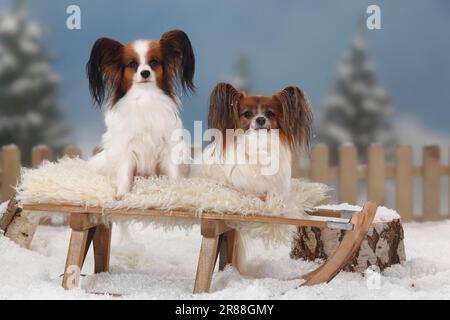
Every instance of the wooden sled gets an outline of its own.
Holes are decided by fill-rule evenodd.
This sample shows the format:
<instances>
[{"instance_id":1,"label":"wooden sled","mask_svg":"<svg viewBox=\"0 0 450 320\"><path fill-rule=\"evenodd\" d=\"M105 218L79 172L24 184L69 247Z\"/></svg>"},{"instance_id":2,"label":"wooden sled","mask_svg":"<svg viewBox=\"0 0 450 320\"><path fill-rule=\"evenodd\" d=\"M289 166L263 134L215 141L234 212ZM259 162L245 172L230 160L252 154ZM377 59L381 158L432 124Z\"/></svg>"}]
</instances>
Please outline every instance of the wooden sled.
<instances>
[{"instance_id":1,"label":"wooden sled","mask_svg":"<svg viewBox=\"0 0 450 320\"><path fill-rule=\"evenodd\" d=\"M255 215L204 213L199 217L197 213L184 211L168 211L149 209L107 209L67 205L43 204L23 204L23 210L62 213L70 213L70 226L72 230L62 285L66 289L71 289L77 287L79 283L80 273L91 242L94 250L95 273L108 272L111 241L111 225L107 225L90 222L96 220L92 216L104 214L128 216L158 216L197 219L201 219L201 231L202 239L193 294L209 292L213 274L217 262L219 258L219 270L223 270L226 265L230 264L239 270L237 255L239 233L227 225L225 221L253 222L327 228L346 230L344 237L335 253L321 266L308 274L297 277L305 280L302 285L306 286L329 282L344 268L358 250L374 218L377 207L374 203L367 202L361 211L337 211L318 209L308 213L309 217L303 219Z\"/></svg>"}]
</instances>

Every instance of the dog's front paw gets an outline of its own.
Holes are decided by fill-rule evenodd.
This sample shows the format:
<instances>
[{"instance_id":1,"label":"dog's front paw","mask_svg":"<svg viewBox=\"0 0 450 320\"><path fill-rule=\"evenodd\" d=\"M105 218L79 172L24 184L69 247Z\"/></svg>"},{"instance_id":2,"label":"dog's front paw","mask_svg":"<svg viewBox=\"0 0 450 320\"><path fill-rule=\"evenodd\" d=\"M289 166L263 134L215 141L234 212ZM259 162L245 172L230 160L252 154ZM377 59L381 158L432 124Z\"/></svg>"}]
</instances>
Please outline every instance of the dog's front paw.
<instances>
[{"instance_id":1,"label":"dog's front paw","mask_svg":"<svg viewBox=\"0 0 450 320\"><path fill-rule=\"evenodd\" d=\"M121 201L123 199L124 195L125 194L116 194L115 193L114 198L116 201Z\"/></svg>"},{"instance_id":2,"label":"dog's front paw","mask_svg":"<svg viewBox=\"0 0 450 320\"><path fill-rule=\"evenodd\" d=\"M119 201L123 200L124 196L125 197L126 194L127 193L119 190L116 190L114 195L114 199L117 201Z\"/></svg>"},{"instance_id":3,"label":"dog's front paw","mask_svg":"<svg viewBox=\"0 0 450 320\"><path fill-rule=\"evenodd\" d=\"M123 199L124 195L122 195L116 194L114 197L115 200L117 201L121 201Z\"/></svg>"}]
</instances>

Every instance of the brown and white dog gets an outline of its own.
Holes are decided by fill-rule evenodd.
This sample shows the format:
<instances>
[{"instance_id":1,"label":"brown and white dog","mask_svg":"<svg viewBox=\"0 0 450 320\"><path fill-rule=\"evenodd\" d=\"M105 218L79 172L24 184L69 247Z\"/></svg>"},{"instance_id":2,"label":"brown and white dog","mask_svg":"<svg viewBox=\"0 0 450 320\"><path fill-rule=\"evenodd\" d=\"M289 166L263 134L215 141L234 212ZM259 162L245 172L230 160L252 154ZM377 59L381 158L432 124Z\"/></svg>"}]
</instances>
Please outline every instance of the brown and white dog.
<instances>
[{"instance_id":1,"label":"brown and white dog","mask_svg":"<svg viewBox=\"0 0 450 320\"><path fill-rule=\"evenodd\" d=\"M100 38L94 44L87 66L87 72L91 94L96 104L104 107L106 130L102 138L102 151L89 160L94 169L102 170L112 175L117 179L116 198L120 199L131 190L134 175L150 176L161 173L167 175L172 179L177 179L180 175L179 161L172 159L172 149L178 142L171 139L173 131L182 128L182 122L179 114L180 102L176 94L177 86L181 87L184 91L194 91L193 79L195 68L195 58L189 38L183 31L175 30L163 34L160 40L136 40L125 45L112 39Z\"/></svg>"},{"instance_id":2,"label":"brown and white dog","mask_svg":"<svg viewBox=\"0 0 450 320\"><path fill-rule=\"evenodd\" d=\"M226 83L221 83L216 86L211 94L208 121L208 126L219 130L223 139L219 146L216 140L206 147L203 153L203 160L213 164L203 166L202 175L211 178L221 180L244 192L254 194L264 199L270 193L287 196L290 190L292 153L299 151L301 147L307 147L310 141L312 122L312 113L306 96L300 88L291 86L269 96L248 96ZM271 172L264 172L263 167L268 165L267 161L258 161L268 157L269 161L276 162L277 166L272 168ZM235 161L235 159L245 159L246 163ZM261 133L266 133L265 138L261 140ZM248 160L253 157L256 161L252 163ZM232 133L234 139L227 139ZM246 145L241 147L241 143Z\"/></svg>"}]
</instances>

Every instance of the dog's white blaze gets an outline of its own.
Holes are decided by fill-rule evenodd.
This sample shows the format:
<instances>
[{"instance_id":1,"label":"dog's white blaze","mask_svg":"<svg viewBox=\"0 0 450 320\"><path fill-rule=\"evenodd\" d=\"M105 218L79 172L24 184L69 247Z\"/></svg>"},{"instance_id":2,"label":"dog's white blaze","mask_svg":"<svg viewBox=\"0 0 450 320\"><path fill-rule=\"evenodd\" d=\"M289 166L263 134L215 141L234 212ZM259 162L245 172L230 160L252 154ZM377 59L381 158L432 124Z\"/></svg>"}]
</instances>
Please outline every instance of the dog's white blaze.
<instances>
[{"instance_id":1,"label":"dog's white blaze","mask_svg":"<svg viewBox=\"0 0 450 320\"><path fill-rule=\"evenodd\" d=\"M149 79L146 80L155 81L154 74L151 69L146 58L152 41L146 40L138 40L133 43L133 48L138 55L139 57L139 66L133 80L135 81L133 82L139 82L144 80L145 79L141 76L141 72L146 70L150 71L151 75Z\"/></svg>"},{"instance_id":2,"label":"dog's white blaze","mask_svg":"<svg viewBox=\"0 0 450 320\"><path fill-rule=\"evenodd\" d=\"M256 122L256 120L258 117L262 117L266 120L266 124L270 123L269 122L269 120L262 111L262 107L260 103L259 103L257 107L257 114L253 117L251 121L250 126L251 129L255 129L259 128L259 126ZM267 127L267 125L264 126Z\"/></svg>"}]
</instances>

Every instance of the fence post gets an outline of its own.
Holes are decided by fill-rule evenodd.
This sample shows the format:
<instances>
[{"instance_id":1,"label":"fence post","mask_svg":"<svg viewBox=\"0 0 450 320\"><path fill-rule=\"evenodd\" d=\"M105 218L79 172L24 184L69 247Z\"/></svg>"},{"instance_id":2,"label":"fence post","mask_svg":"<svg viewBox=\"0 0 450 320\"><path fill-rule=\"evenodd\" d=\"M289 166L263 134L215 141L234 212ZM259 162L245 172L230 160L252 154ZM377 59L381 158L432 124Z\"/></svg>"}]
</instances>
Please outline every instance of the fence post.
<instances>
[{"instance_id":1,"label":"fence post","mask_svg":"<svg viewBox=\"0 0 450 320\"><path fill-rule=\"evenodd\" d=\"M32 167L35 168L39 167L41 163L45 160L47 160L51 161L53 157L51 150L45 145L40 145L33 147L32 151L31 160Z\"/></svg>"},{"instance_id":2,"label":"fence post","mask_svg":"<svg viewBox=\"0 0 450 320\"><path fill-rule=\"evenodd\" d=\"M0 189L1 191L1 187L3 182L3 178L2 163L2 148L0 148ZM0 199L1 201L1 197Z\"/></svg>"},{"instance_id":3,"label":"fence post","mask_svg":"<svg viewBox=\"0 0 450 320\"><path fill-rule=\"evenodd\" d=\"M318 144L313 148L311 156L311 181L325 183L327 183L329 178L329 156L328 147L323 144Z\"/></svg>"},{"instance_id":4,"label":"fence post","mask_svg":"<svg viewBox=\"0 0 450 320\"><path fill-rule=\"evenodd\" d=\"M368 153L367 174L368 200L376 202L378 204L383 205L385 202L385 155L383 147L381 144L371 144L368 149Z\"/></svg>"},{"instance_id":5,"label":"fence post","mask_svg":"<svg viewBox=\"0 0 450 320\"><path fill-rule=\"evenodd\" d=\"M354 205L357 201L358 191L357 185L358 181L358 173L357 171L358 161L356 148L352 145L346 144L339 147L339 194L340 202L346 202Z\"/></svg>"},{"instance_id":6,"label":"fence post","mask_svg":"<svg viewBox=\"0 0 450 320\"><path fill-rule=\"evenodd\" d=\"M432 145L430 146L425 146L423 150L423 216L423 220L437 220L441 218L440 211L440 184L441 186L440 177L440 148L436 145Z\"/></svg>"},{"instance_id":7,"label":"fence post","mask_svg":"<svg viewBox=\"0 0 450 320\"><path fill-rule=\"evenodd\" d=\"M410 221L414 219L413 198L413 153L411 145L399 145L396 149L396 159L395 176L396 182L395 186L396 192L396 209L399 213L403 221Z\"/></svg>"},{"instance_id":8,"label":"fence post","mask_svg":"<svg viewBox=\"0 0 450 320\"><path fill-rule=\"evenodd\" d=\"M10 145L2 147L2 160L1 164L2 170L2 201L5 201L9 199L13 196L15 192L14 188L16 185L20 175L21 161L21 154L19 149L14 145Z\"/></svg>"},{"instance_id":9,"label":"fence post","mask_svg":"<svg viewBox=\"0 0 450 320\"><path fill-rule=\"evenodd\" d=\"M292 160L292 164L291 162L292 167L291 170L291 174L292 178L300 178L301 176L300 161L299 157L297 153L293 153Z\"/></svg>"},{"instance_id":10,"label":"fence post","mask_svg":"<svg viewBox=\"0 0 450 320\"><path fill-rule=\"evenodd\" d=\"M71 146L69 146L65 148L63 154L71 158L80 157L81 159L81 150L77 147Z\"/></svg>"}]
</instances>

